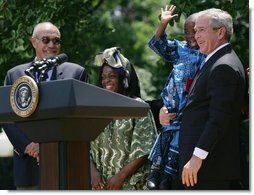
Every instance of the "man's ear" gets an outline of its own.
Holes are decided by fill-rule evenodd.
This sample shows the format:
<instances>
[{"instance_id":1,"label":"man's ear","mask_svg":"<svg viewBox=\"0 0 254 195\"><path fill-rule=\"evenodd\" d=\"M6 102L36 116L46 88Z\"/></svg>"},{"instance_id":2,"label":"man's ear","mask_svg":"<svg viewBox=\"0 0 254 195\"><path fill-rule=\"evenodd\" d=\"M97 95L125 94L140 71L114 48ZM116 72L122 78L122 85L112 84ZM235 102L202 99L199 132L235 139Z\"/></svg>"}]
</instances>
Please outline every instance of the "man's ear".
<instances>
[{"instance_id":1,"label":"man's ear","mask_svg":"<svg viewBox=\"0 0 254 195\"><path fill-rule=\"evenodd\" d=\"M32 37L30 38L31 44L32 44L35 49L36 47L36 38Z\"/></svg>"},{"instance_id":2,"label":"man's ear","mask_svg":"<svg viewBox=\"0 0 254 195\"><path fill-rule=\"evenodd\" d=\"M222 39L226 37L226 32L227 32L225 27L223 26L224 27L219 28L217 34L218 32L218 38L221 39Z\"/></svg>"}]
</instances>

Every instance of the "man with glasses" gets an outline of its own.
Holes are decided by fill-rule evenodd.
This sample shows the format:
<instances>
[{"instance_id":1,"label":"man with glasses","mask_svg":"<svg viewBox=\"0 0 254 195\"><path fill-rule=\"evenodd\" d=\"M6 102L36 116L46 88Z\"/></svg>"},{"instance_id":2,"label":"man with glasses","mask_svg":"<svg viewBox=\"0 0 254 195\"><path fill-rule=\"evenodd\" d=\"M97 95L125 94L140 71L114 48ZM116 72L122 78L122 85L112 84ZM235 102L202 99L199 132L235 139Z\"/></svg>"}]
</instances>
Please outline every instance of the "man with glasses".
<instances>
[{"instance_id":1,"label":"man with glasses","mask_svg":"<svg viewBox=\"0 0 254 195\"><path fill-rule=\"evenodd\" d=\"M38 165L39 155L39 144L35 143L31 140L19 129L15 125L11 124L5 124L4 129L14 148L14 162L13 160L15 185L18 190L33 190L38 189L39 179L39 169ZM20 77L25 75L25 70L29 69L35 61L40 61L47 58L51 58L60 54L61 46L61 35L59 30L56 26L49 22L44 22L36 25L33 31L33 34L30 40L35 50L36 55L34 61L25 64L19 65L15 67L8 71L5 80L4 85L11 85ZM88 82L88 76L85 68L77 64L72 63L68 62L65 62L59 66L55 66L47 72L47 81L52 80L56 80L69 78L73 78L84 82Z\"/></svg>"}]
</instances>

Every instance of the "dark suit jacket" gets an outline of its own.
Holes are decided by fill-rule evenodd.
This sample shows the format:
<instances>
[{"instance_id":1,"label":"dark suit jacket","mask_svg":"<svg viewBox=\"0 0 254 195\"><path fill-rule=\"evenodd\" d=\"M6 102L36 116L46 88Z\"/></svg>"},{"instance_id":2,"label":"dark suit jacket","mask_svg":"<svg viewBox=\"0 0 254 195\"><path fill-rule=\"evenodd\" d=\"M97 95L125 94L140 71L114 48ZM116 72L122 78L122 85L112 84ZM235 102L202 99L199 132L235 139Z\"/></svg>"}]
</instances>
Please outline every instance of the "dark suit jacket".
<instances>
[{"instance_id":1,"label":"dark suit jacket","mask_svg":"<svg viewBox=\"0 0 254 195\"><path fill-rule=\"evenodd\" d=\"M180 169L179 173L181 176L183 167L190 159L193 153L195 146L209 152L208 156L203 162L198 174L198 181L203 180L228 180L240 178L239 136L240 109L243 99L245 85L244 70L240 60L232 49L231 45L227 45L215 53L204 65L204 66L195 78L189 93L189 97L183 113L182 125L180 130L179 145L179 157Z\"/></svg>"},{"instance_id":2,"label":"dark suit jacket","mask_svg":"<svg viewBox=\"0 0 254 195\"><path fill-rule=\"evenodd\" d=\"M37 163L35 159L23 153L27 145L32 142L22 131L12 124L3 124L3 127L8 137L14 148L14 162L13 160L15 185L20 187L25 186L34 186L38 185L39 179L39 171ZM88 81L88 76L86 70L82 66L72 63L66 62L54 68L52 75L51 80L56 80L63 79L72 78L86 82ZM25 63L27 64L20 65L13 68L8 71L5 80L5 85L11 85L20 77L25 75L24 71L30 67L32 63Z\"/></svg>"}]
</instances>

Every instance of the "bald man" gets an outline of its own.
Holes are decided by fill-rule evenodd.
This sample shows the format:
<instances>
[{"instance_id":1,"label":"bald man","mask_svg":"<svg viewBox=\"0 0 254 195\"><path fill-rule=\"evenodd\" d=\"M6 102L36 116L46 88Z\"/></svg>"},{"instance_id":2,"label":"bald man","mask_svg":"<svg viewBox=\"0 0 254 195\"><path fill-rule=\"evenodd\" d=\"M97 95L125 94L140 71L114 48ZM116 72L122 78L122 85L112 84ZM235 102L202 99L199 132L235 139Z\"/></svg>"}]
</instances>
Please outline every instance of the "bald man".
<instances>
[{"instance_id":1,"label":"bald man","mask_svg":"<svg viewBox=\"0 0 254 195\"><path fill-rule=\"evenodd\" d=\"M14 173L15 185L18 190L33 190L38 189L39 181L39 167L38 163L39 157L39 144L35 143L31 140L14 124L4 124L3 127L8 137L14 148L14 161L13 159ZM24 71L31 67L32 63L39 61L45 58L50 58L60 54L61 48L61 35L59 30L56 26L49 22L45 22L35 25L32 36L30 40L35 50L36 55L33 61L31 62L16 66L8 71L5 80L4 85L11 85L20 77L26 75ZM68 62L64 62L61 66L56 66L47 72L47 77L46 81L73 78L81 81L88 82L88 77L86 69L80 65Z\"/></svg>"}]
</instances>

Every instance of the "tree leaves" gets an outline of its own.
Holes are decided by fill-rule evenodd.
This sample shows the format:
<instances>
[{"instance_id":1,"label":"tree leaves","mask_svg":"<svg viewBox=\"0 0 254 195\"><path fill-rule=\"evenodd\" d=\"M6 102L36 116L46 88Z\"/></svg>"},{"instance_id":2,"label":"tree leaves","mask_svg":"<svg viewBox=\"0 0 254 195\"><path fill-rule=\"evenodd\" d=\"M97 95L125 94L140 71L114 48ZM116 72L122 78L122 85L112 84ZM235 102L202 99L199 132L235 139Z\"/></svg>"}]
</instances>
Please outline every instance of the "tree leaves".
<instances>
[{"instance_id":1,"label":"tree leaves","mask_svg":"<svg viewBox=\"0 0 254 195\"><path fill-rule=\"evenodd\" d=\"M46 21L50 21L60 28L62 36L62 52L67 53L70 61L80 64L89 70L92 83L97 83L97 70L93 65L93 59L96 53L109 47L118 46L122 48L122 53L133 63L136 68L140 78L143 97L145 99L154 99L159 98L161 90L170 71L170 65L166 65L162 59L151 51L148 47L148 41L156 31L159 22L158 17L160 13L160 9L166 5L168 1L147 0L143 1L137 0L130 1L116 0L112 1L96 0L42 0L38 1L34 0L24 0L20 1L10 0L0 0L0 53L0 83L2 83L7 70L16 65L29 61L34 58L34 51L29 40L35 25L39 22ZM212 7L216 7L227 10L234 18L234 24L235 36L233 36L232 43L240 57L246 67L249 66L249 40L245 37L249 37L249 16L248 3L244 0L222 0L213 2L209 0L171 0L171 4L177 5L178 18L166 29L166 33L172 38L183 39L183 24L185 17L195 12Z\"/></svg>"}]
</instances>

